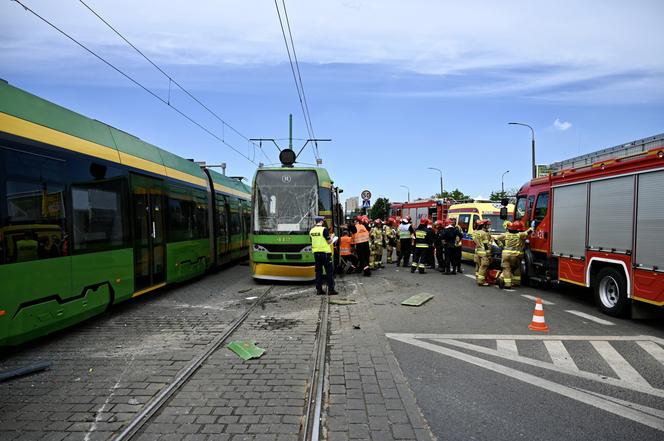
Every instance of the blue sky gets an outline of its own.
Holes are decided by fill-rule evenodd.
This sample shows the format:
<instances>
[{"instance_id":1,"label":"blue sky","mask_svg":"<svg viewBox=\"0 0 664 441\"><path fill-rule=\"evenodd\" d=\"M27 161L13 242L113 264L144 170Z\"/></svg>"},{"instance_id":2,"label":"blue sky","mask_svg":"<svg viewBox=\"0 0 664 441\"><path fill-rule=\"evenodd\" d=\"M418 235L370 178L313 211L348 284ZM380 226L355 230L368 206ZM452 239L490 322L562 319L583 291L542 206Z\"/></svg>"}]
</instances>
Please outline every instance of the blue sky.
<instances>
[{"instance_id":1,"label":"blue sky","mask_svg":"<svg viewBox=\"0 0 664 441\"><path fill-rule=\"evenodd\" d=\"M500 188L500 177L506 169L505 188L520 187L530 176L530 131L525 127L507 126L508 121L526 122L536 129L538 163L546 163L664 132L664 59L662 55L664 1L475 1L471 2L374 0L313 2L290 0L287 4L315 133L334 142L319 145L324 164L348 198L366 188L393 201L406 199L406 184L413 198L430 196L439 189L438 174L427 167L443 169L445 189L456 188L476 197ZM274 5L272 1L242 2L204 0L193 4L119 0L90 0L86 2L195 95L247 137L287 138L289 112L294 114L295 138L307 137ZM0 3L0 77L19 87L92 118L96 118L182 156L212 163L228 162L228 174L252 177L255 166L187 121L12 2ZM24 0L26 4L163 96L168 95L168 82L77 1ZM220 123L180 93L173 92L171 101L221 136ZM268 160L245 141L225 129L225 139L258 162ZM276 162L277 150L265 144L265 153ZM315 162L311 149L300 158L305 162Z\"/></svg>"}]
</instances>

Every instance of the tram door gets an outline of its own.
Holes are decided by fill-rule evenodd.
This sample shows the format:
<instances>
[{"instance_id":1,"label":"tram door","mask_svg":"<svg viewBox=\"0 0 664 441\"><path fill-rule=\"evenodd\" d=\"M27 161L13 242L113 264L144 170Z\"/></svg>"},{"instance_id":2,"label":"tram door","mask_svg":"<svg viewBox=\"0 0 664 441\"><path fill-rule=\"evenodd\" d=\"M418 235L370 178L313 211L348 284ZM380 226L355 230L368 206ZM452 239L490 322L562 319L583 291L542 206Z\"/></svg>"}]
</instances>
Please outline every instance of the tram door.
<instances>
[{"instance_id":1,"label":"tram door","mask_svg":"<svg viewBox=\"0 0 664 441\"><path fill-rule=\"evenodd\" d=\"M157 285L162 284L165 280L165 252L164 229L164 198L161 180L140 175L131 174L131 183L132 203L134 222L134 234L135 240L134 250L135 292Z\"/></svg>"}]
</instances>

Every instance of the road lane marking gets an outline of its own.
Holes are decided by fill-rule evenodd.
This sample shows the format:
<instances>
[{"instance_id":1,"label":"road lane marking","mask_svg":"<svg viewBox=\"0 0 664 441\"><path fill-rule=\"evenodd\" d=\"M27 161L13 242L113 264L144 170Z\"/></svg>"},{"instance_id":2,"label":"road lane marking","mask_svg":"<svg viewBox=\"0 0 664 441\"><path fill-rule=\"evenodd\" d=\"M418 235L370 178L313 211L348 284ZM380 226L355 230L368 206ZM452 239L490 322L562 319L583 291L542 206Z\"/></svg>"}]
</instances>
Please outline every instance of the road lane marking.
<instances>
[{"instance_id":1,"label":"road lane marking","mask_svg":"<svg viewBox=\"0 0 664 441\"><path fill-rule=\"evenodd\" d=\"M521 381L534 386L547 390L592 406L664 432L664 419L653 415L594 395L589 393L560 384L523 372L469 354L415 339L404 334L387 334L389 338L454 358Z\"/></svg>"},{"instance_id":2,"label":"road lane marking","mask_svg":"<svg viewBox=\"0 0 664 441\"><path fill-rule=\"evenodd\" d=\"M578 336L516 335L483 335L461 334L393 334L387 333L386 337L395 339L402 337L412 339L416 341L423 339L431 340L463 349L470 350L487 355L494 356L536 367L565 374L571 375L622 388L659 397L664 398L664 390L652 387L648 384L636 383L580 370L570 370L551 363L517 355L509 354L482 346L465 342L458 340L504 340L508 339L525 340L543 340L596 341L600 339L604 341L637 341L650 340L654 341L661 340L655 337L645 336Z\"/></svg>"},{"instance_id":3,"label":"road lane marking","mask_svg":"<svg viewBox=\"0 0 664 441\"><path fill-rule=\"evenodd\" d=\"M510 339L500 339L496 340L497 346L497 350L503 352L515 355L518 355L518 349L516 344L516 340Z\"/></svg>"},{"instance_id":4,"label":"road lane marking","mask_svg":"<svg viewBox=\"0 0 664 441\"><path fill-rule=\"evenodd\" d=\"M610 366L619 378L628 382L637 383L644 385L650 385L625 359L608 341L592 341L590 342L595 349Z\"/></svg>"},{"instance_id":5,"label":"road lane marking","mask_svg":"<svg viewBox=\"0 0 664 441\"><path fill-rule=\"evenodd\" d=\"M533 296L524 294L521 294L521 296L527 299L534 301L536 301L538 297ZM545 305L554 305L556 304L552 302L547 300L542 299L542 304Z\"/></svg>"},{"instance_id":6,"label":"road lane marking","mask_svg":"<svg viewBox=\"0 0 664 441\"><path fill-rule=\"evenodd\" d=\"M664 349L653 341L637 341L637 344L647 352L654 358L662 364L664 365Z\"/></svg>"},{"instance_id":7,"label":"road lane marking","mask_svg":"<svg viewBox=\"0 0 664 441\"><path fill-rule=\"evenodd\" d=\"M579 371L578 367L565 347L562 341L558 340L544 340L543 343L549 354L552 360L553 364L562 368L573 371Z\"/></svg>"},{"instance_id":8,"label":"road lane marking","mask_svg":"<svg viewBox=\"0 0 664 441\"><path fill-rule=\"evenodd\" d=\"M589 391L581 388L573 387L576 389L602 398L616 403L627 407L636 409L644 413L646 413L659 418L664 419L664 411L635 403L619 399L619 398L608 396L597 392Z\"/></svg>"},{"instance_id":9,"label":"road lane marking","mask_svg":"<svg viewBox=\"0 0 664 441\"><path fill-rule=\"evenodd\" d=\"M614 323L582 312L574 310L564 310L569 313L580 317L585 318L594 322L605 325L614 325Z\"/></svg>"},{"instance_id":10,"label":"road lane marking","mask_svg":"<svg viewBox=\"0 0 664 441\"><path fill-rule=\"evenodd\" d=\"M468 278L475 280L475 276L470 274L466 274L464 273L463 275Z\"/></svg>"}]
</instances>

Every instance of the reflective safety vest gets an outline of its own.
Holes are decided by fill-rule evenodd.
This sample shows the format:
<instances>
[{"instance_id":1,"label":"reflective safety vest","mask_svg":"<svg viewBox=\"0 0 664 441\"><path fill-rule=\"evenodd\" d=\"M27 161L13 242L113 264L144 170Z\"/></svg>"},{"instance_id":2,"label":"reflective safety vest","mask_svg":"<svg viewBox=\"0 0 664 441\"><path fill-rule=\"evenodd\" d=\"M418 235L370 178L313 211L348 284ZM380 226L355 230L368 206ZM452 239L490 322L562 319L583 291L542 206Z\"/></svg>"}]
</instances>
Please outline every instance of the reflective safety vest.
<instances>
[{"instance_id":1,"label":"reflective safety vest","mask_svg":"<svg viewBox=\"0 0 664 441\"><path fill-rule=\"evenodd\" d=\"M410 239L411 237L410 228L411 228L410 224L401 224L399 227L399 238L402 239Z\"/></svg>"},{"instance_id":2,"label":"reflective safety vest","mask_svg":"<svg viewBox=\"0 0 664 441\"><path fill-rule=\"evenodd\" d=\"M310 235L312 243L312 252L316 253L317 252L329 253L331 252L329 243L327 241L323 236L324 228L323 226L314 226L310 231L309 235Z\"/></svg>"},{"instance_id":3,"label":"reflective safety vest","mask_svg":"<svg viewBox=\"0 0 664 441\"><path fill-rule=\"evenodd\" d=\"M352 240L350 236L342 236L340 240L340 255L343 256L351 255L351 244Z\"/></svg>"},{"instance_id":4,"label":"reflective safety vest","mask_svg":"<svg viewBox=\"0 0 664 441\"><path fill-rule=\"evenodd\" d=\"M369 241L369 233L365 227L363 226L365 225L358 224L356 227L356 232L353 236L353 243L357 244L367 242Z\"/></svg>"},{"instance_id":5,"label":"reflective safety vest","mask_svg":"<svg viewBox=\"0 0 664 441\"><path fill-rule=\"evenodd\" d=\"M427 242L427 231L425 230L417 229L415 232L416 244L416 248L427 248L430 246Z\"/></svg>"}]
</instances>

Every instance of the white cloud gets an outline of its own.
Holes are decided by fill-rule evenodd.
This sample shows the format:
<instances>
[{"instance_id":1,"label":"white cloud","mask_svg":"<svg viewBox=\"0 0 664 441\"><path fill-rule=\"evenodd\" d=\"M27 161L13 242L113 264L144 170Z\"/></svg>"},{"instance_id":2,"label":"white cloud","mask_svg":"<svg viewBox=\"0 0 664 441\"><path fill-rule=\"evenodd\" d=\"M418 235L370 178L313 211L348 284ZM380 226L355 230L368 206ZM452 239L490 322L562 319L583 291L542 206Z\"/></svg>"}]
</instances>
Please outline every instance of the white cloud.
<instances>
[{"instance_id":1,"label":"white cloud","mask_svg":"<svg viewBox=\"0 0 664 441\"><path fill-rule=\"evenodd\" d=\"M555 90L549 99L556 99L555 89L587 81L589 90L608 86L597 79L622 75L626 78L613 81L603 95L610 100L614 95L629 98L622 83L639 79L642 71L653 77L664 77L664 57L652 56L661 51L660 42L664 40L664 29L659 22L664 13L664 2L657 0L605 0L601 8L594 2L531 0L479 0L472 2L429 0L343 0L320 2L305 0L288 0L287 5L299 60L303 63L344 63L384 65L420 74L470 76L498 71L505 77L493 82L478 81L452 92L464 95L543 93ZM122 0L96 0L92 6L120 31L159 63L166 65L253 65L283 63L287 59L274 5L270 2L241 2L226 0L202 0L196 3ZM85 58L77 47L13 2L1 2L0 11L4 24L0 29L0 56L6 64L28 68L51 59ZM31 0L28 5L85 43L116 56L118 52L130 59L133 55L129 48L78 2L53 2L49 0ZM639 32L634 32L633 23L639 23Z\"/></svg>"},{"instance_id":2,"label":"white cloud","mask_svg":"<svg viewBox=\"0 0 664 441\"><path fill-rule=\"evenodd\" d=\"M554 128L561 131L565 131L572 127L572 123L568 121L562 121L561 122L559 118L556 118L553 124Z\"/></svg>"}]
</instances>

